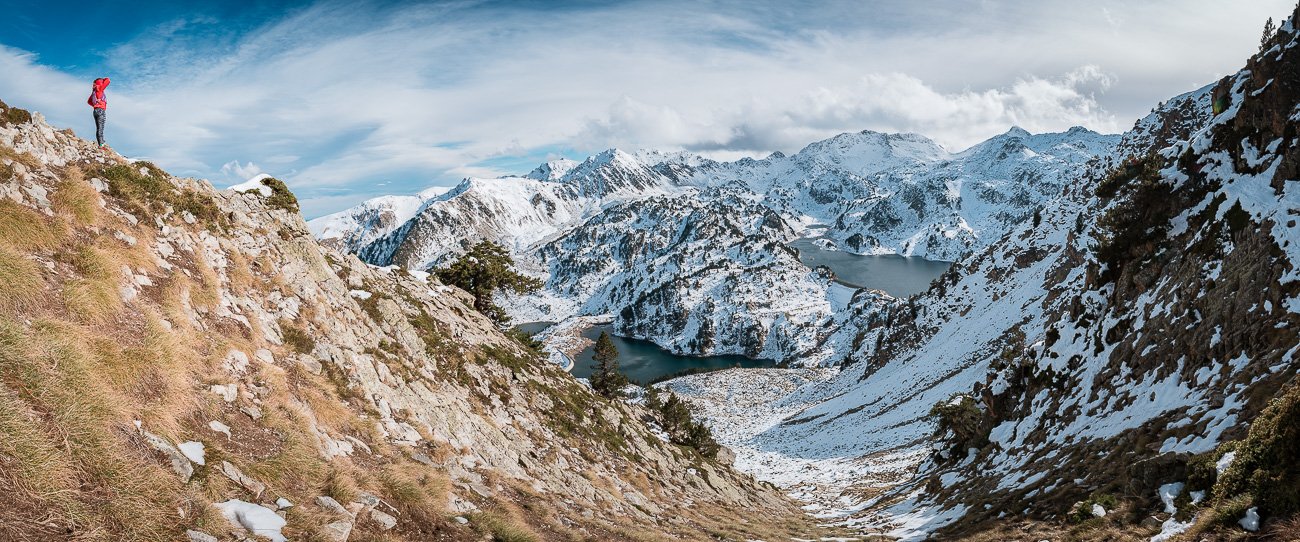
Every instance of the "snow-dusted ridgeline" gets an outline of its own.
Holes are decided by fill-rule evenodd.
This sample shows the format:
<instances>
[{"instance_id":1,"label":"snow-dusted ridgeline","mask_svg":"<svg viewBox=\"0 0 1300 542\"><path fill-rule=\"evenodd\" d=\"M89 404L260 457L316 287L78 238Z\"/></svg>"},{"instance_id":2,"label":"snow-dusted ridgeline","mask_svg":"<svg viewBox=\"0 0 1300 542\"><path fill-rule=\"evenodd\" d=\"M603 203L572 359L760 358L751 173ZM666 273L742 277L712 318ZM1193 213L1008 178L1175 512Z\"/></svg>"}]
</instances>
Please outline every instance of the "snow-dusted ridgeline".
<instances>
[{"instance_id":1,"label":"snow-dusted ridgeline","mask_svg":"<svg viewBox=\"0 0 1300 542\"><path fill-rule=\"evenodd\" d=\"M1057 196L1083 163L1109 151L1119 138L1076 128L1063 133L1033 135L1016 128L956 155L916 134L849 133L811 144L796 154L721 163L688 153L606 151L581 162L562 160L544 164L525 177L470 180L426 204L404 225L375 227L366 220L318 219L312 227L340 238L370 241L352 248L367 262L421 269L443 264L473 243L486 238L511 246L521 267L546 279L547 287L537 294L505 302L518 321L560 320L574 316L608 314L621 332L685 354L737 353L788 361L802 358L827 339L827 328L851 293L802 266L783 245L816 229L843 250L872 254L895 253L950 260L987 244ZM378 202L339 215L370 217ZM721 236L711 244L697 234L709 230Z\"/></svg>"}]
</instances>

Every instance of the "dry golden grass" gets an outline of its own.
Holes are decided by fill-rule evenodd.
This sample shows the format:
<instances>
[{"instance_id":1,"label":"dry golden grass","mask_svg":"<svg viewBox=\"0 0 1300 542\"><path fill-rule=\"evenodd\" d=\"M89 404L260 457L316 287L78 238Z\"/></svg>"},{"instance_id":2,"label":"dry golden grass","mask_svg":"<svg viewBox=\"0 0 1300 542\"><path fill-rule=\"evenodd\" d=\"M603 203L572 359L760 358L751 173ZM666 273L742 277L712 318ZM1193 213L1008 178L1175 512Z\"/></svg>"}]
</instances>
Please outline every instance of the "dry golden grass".
<instances>
[{"instance_id":1,"label":"dry golden grass","mask_svg":"<svg viewBox=\"0 0 1300 542\"><path fill-rule=\"evenodd\" d=\"M13 449L25 451L23 469L0 471L0 477L13 482L8 485L26 489L26 498L41 502L49 515L49 522L69 528L82 540L174 540L179 522L175 506L180 485L173 476L128 441L129 427L97 372L82 338L56 323L41 321L26 329L10 322L0 322L0 373L4 388L4 403L0 439ZM23 475L23 471L41 473L37 476Z\"/></svg>"},{"instance_id":2,"label":"dry golden grass","mask_svg":"<svg viewBox=\"0 0 1300 542\"><path fill-rule=\"evenodd\" d=\"M26 252L51 250L62 242L66 234L66 229L35 210L7 199L0 198L0 246L7 246L15 250Z\"/></svg>"},{"instance_id":3,"label":"dry golden grass","mask_svg":"<svg viewBox=\"0 0 1300 542\"><path fill-rule=\"evenodd\" d=\"M19 312L26 305L38 299L43 295L44 287L44 281L38 264L19 253L4 246L0 246L0 311L13 312Z\"/></svg>"},{"instance_id":4,"label":"dry golden grass","mask_svg":"<svg viewBox=\"0 0 1300 542\"><path fill-rule=\"evenodd\" d=\"M100 202L101 198L85 179L83 171L79 167L71 166L65 172L62 181L57 185L56 190L49 196L55 212L71 218L81 225L95 225L99 223L101 212Z\"/></svg>"},{"instance_id":5,"label":"dry golden grass","mask_svg":"<svg viewBox=\"0 0 1300 542\"><path fill-rule=\"evenodd\" d=\"M115 265L119 260L116 254L90 245L81 245L59 256L72 266L76 272L76 276L65 281L61 289L62 297L70 315L80 321L88 323L102 323L107 321L120 311L123 305L119 288L121 283L120 266Z\"/></svg>"},{"instance_id":6,"label":"dry golden grass","mask_svg":"<svg viewBox=\"0 0 1300 542\"><path fill-rule=\"evenodd\" d=\"M29 170L35 170L41 167L40 161L34 156L28 153L23 152L19 152L8 146L0 146L0 164L5 158L22 164Z\"/></svg>"}]
</instances>

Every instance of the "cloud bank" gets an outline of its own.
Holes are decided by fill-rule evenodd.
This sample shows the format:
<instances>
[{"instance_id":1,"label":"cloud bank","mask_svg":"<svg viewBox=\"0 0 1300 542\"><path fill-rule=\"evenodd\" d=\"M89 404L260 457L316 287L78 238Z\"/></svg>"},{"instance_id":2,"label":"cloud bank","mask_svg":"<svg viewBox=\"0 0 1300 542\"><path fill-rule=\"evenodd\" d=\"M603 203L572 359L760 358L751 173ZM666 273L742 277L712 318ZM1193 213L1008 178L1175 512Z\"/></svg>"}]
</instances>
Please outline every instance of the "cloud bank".
<instances>
[{"instance_id":1,"label":"cloud bank","mask_svg":"<svg viewBox=\"0 0 1300 542\"><path fill-rule=\"evenodd\" d=\"M1264 17L1287 12L1290 1L1255 2L1229 9L1208 1L1143 3L989 2L956 6L831 2L804 9L785 2L708 3L652 2L556 5L463 2L423 5L321 3L286 12L245 32L233 32L208 15L165 22L105 52L95 74L66 72L43 64L36 53L0 46L0 98L42 111L53 122L92 134L84 96L94 75L110 75L109 143L128 155L149 158L176 172L213 179L220 187L263 171L282 178L301 194L308 216L333 211L373 195L452 184L462 177L523 172L526 165L561 153L576 158L608 147L686 149L724 158L795 151L813 140L864 129L921 133L956 151L1017 125L1031 131L1058 131L1077 125L1108 132L1123 130L1158 101L1236 70L1253 51Z\"/></svg>"}]
</instances>

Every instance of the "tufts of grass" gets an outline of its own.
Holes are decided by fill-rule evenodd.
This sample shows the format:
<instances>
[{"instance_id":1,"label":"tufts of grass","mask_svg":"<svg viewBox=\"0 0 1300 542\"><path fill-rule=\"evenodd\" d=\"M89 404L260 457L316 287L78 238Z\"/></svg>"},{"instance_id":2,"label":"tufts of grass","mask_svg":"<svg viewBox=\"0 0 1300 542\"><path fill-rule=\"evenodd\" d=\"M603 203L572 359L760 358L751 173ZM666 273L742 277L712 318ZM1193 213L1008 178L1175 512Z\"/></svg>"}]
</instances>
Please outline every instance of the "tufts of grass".
<instances>
[{"instance_id":1,"label":"tufts of grass","mask_svg":"<svg viewBox=\"0 0 1300 542\"><path fill-rule=\"evenodd\" d=\"M44 284L41 272L37 264L19 253L0 244L0 310L8 311L20 309L41 296Z\"/></svg>"},{"instance_id":2,"label":"tufts of grass","mask_svg":"<svg viewBox=\"0 0 1300 542\"><path fill-rule=\"evenodd\" d=\"M166 211L168 205L178 212L188 212L199 220L223 228L228 220L211 197L191 189L176 186L161 169L149 162L137 162L132 164L122 164L106 167L97 174L107 180L109 187L108 194L118 199L125 208L132 213L151 218Z\"/></svg>"},{"instance_id":3,"label":"tufts of grass","mask_svg":"<svg viewBox=\"0 0 1300 542\"><path fill-rule=\"evenodd\" d=\"M90 246L83 246L65 257L78 273L78 277L68 280L64 285L62 291L63 298L70 314L85 322L104 322L114 315L122 308L122 301L118 288L120 277L116 269L120 269L117 258L106 251Z\"/></svg>"},{"instance_id":4,"label":"tufts of grass","mask_svg":"<svg viewBox=\"0 0 1300 542\"><path fill-rule=\"evenodd\" d=\"M493 542L538 542L538 537L529 529L520 525L513 520L498 513L485 511L472 514L468 517L474 526L486 534L490 535Z\"/></svg>"},{"instance_id":5,"label":"tufts of grass","mask_svg":"<svg viewBox=\"0 0 1300 542\"><path fill-rule=\"evenodd\" d=\"M0 247L5 245L20 251L33 251L50 250L62 242L66 233L64 229L50 221L33 209L6 199L0 199Z\"/></svg>"},{"instance_id":6,"label":"tufts of grass","mask_svg":"<svg viewBox=\"0 0 1300 542\"><path fill-rule=\"evenodd\" d=\"M340 466L336 465L326 474L321 487L321 494L328 496L341 503L350 503L357 499L360 491L355 481L355 476L345 470Z\"/></svg>"},{"instance_id":7,"label":"tufts of grass","mask_svg":"<svg viewBox=\"0 0 1300 542\"><path fill-rule=\"evenodd\" d=\"M50 197L54 210L60 214L71 218L81 225L97 225L100 214L100 198L98 194L85 180L82 170L75 166L67 169L62 180Z\"/></svg>"},{"instance_id":8,"label":"tufts of grass","mask_svg":"<svg viewBox=\"0 0 1300 542\"><path fill-rule=\"evenodd\" d=\"M18 522L30 529L41 521L58 525L86 540L130 540L153 541L175 540L182 522L176 511L180 495L180 482L149 455L130 443L125 413L119 411L120 403L92 362L83 334L76 327L41 320L26 328L0 321L0 443L0 447L22 452L22 469L0 468L0 485L16 488L23 502L38 502L39 516ZM0 527L0 539L50 539L39 534L10 537ZM0 461L6 468L12 456L5 454ZM25 473L38 473L34 478Z\"/></svg>"},{"instance_id":9,"label":"tufts of grass","mask_svg":"<svg viewBox=\"0 0 1300 542\"><path fill-rule=\"evenodd\" d=\"M309 354L314 351L316 344L313 338L303 329L286 320L281 320L280 325L284 344L300 354Z\"/></svg>"},{"instance_id":10,"label":"tufts of grass","mask_svg":"<svg viewBox=\"0 0 1300 542\"><path fill-rule=\"evenodd\" d=\"M272 194L265 199L268 206L286 211L292 213L299 213L299 204L295 196L281 180L274 178L264 178L260 183L268 187L272 190Z\"/></svg>"},{"instance_id":11,"label":"tufts of grass","mask_svg":"<svg viewBox=\"0 0 1300 542\"><path fill-rule=\"evenodd\" d=\"M24 109L9 106L0 100L0 125L12 125L23 124L31 122L32 116L30 112Z\"/></svg>"}]
</instances>

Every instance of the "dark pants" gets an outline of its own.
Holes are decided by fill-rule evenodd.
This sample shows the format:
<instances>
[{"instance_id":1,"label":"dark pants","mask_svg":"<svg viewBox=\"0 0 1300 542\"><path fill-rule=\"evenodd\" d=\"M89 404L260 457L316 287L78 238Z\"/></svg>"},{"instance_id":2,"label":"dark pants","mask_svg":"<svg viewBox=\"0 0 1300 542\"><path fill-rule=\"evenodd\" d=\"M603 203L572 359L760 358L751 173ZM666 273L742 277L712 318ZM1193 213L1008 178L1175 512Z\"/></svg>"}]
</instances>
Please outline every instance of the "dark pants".
<instances>
[{"instance_id":1,"label":"dark pants","mask_svg":"<svg viewBox=\"0 0 1300 542\"><path fill-rule=\"evenodd\" d=\"M96 135L97 143L102 146L104 143L104 127L105 123L106 109L100 108L94 108L94 118L96 126Z\"/></svg>"}]
</instances>

